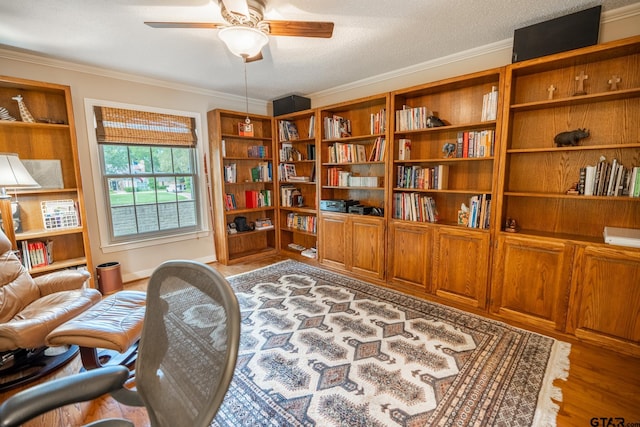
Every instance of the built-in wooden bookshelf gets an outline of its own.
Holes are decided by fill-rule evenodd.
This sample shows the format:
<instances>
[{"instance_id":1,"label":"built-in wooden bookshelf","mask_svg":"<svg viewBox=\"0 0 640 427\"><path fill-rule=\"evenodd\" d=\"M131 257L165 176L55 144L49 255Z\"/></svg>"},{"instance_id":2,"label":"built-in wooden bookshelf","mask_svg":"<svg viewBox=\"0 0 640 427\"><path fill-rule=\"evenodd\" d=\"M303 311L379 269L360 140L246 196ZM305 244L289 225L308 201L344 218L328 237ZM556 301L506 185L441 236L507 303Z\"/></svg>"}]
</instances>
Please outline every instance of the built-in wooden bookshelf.
<instances>
[{"instance_id":1,"label":"built-in wooden bookshelf","mask_svg":"<svg viewBox=\"0 0 640 427\"><path fill-rule=\"evenodd\" d=\"M248 114L238 112L216 109L208 112L211 161L212 191L215 241L218 260L226 264L242 261L249 257L274 253L277 249L277 223L276 194L274 184L277 175L274 166L272 117ZM234 227L239 217L244 219L250 230L241 231ZM248 133L244 128L248 116L252 130ZM264 225L270 222L272 226Z\"/></svg>"},{"instance_id":2,"label":"built-in wooden bookshelf","mask_svg":"<svg viewBox=\"0 0 640 427\"><path fill-rule=\"evenodd\" d=\"M492 311L500 316L548 330L565 331L585 340L614 347L623 347L640 355L640 325L637 321L640 307L640 249L604 244L603 233L605 226L640 229L640 198L628 197L626 186L628 171L618 181L605 174L606 184L612 183L613 191L584 195L585 168L589 165L597 166L603 156L609 164L623 165L622 172L640 165L640 72L640 36L514 64L507 67L503 126L504 142L499 155L501 161L495 225L498 239L493 278ZM578 141L577 145L557 146L553 140L558 133L588 128L590 136ZM505 224L515 222L515 230Z\"/></svg>"},{"instance_id":3,"label":"built-in wooden bookshelf","mask_svg":"<svg viewBox=\"0 0 640 427\"><path fill-rule=\"evenodd\" d=\"M0 107L6 108L6 113L17 120L0 119L0 152L15 153L25 165L31 162L31 168L49 170L45 177L37 175L41 188L10 191L11 201L19 206L20 227L15 234L17 248L31 275L36 276L53 271L70 268L85 268L89 271L93 271L86 223L82 185L78 160L76 135L70 88L62 85L2 76L0 80ZM50 205L62 201L70 209L65 214L64 221L44 222L42 201ZM49 247L51 257L40 261L42 265L33 268L34 262L28 263L28 245L39 242ZM18 103L12 98L20 96L30 114L35 119L34 123L22 121Z\"/></svg>"},{"instance_id":4,"label":"built-in wooden bookshelf","mask_svg":"<svg viewBox=\"0 0 640 427\"><path fill-rule=\"evenodd\" d=\"M490 246L492 217L490 213L497 166L495 152L500 140L499 118L504 69L498 68L444 80L396 91L391 93L393 136L388 174L391 188L389 224L389 280L396 285L417 292L427 292L460 304L480 308L485 308L490 264Z\"/></svg>"},{"instance_id":5,"label":"built-in wooden bookshelf","mask_svg":"<svg viewBox=\"0 0 640 427\"><path fill-rule=\"evenodd\" d=\"M309 258L317 258L318 198L316 172L316 128L316 110L306 110L276 117L274 121L274 133L277 137L278 175L278 184L277 188L279 213L279 234L280 250L292 256L305 256Z\"/></svg>"},{"instance_id":6,"label":"built-in wooden bookshelf","mask_svg":"<svg viewBox=\"0 0 640 427\"><path fill-rule=\"evenodd\" d=\"M379 279L385 278L385 256L387 200L386 164L389 158L389 137L388 128L389 94L382 94L324 107L319 110L318 125L321 131L319 146L320 162L320 238L319 259L321 263ZM322 200L355 200L366 208L366 215L322 210Z\"/></svg>"}]
</instances>

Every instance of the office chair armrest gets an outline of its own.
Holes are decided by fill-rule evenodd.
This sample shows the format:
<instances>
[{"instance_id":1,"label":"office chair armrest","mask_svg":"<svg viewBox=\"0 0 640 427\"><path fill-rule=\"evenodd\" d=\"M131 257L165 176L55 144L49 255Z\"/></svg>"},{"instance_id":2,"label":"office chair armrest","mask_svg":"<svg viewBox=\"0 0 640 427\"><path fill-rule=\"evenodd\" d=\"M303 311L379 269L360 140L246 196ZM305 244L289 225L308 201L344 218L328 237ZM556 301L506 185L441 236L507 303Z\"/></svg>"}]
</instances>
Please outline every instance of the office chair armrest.
<instances>
[{"instance_id":1,"label":"office chair armrest","mask_svg":"<svg viewBox=\"0 0 640 427\"><path fill-rule=\"evenodd\" d=\"M49 411L69 404L91 400L111 391L121 388L129 377L129 370L123 366L113 366L92 370L47 382L22 391L4 401L0 406L0 427L16 427L37 416Z\"/></svg>"}]
</instances>

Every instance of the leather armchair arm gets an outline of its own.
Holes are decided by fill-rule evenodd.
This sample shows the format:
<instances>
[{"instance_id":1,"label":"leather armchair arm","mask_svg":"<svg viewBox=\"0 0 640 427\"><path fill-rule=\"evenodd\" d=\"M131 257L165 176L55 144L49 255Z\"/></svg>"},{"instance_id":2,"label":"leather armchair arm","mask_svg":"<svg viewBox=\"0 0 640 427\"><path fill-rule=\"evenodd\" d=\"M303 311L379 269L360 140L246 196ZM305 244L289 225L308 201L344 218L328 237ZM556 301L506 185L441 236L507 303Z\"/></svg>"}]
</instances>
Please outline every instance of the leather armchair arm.
<instances>
[{"instance_id":1,"label":"leather armchair arm","mask_svg":"<svg viewBox=\"0 0 640 427\"><path fill-rule=\"evenodd\" d=\"M33 279L40 291L41 296L48 295L57 292L70 290L81 289L86 281L90 278L90 273L84 270L64 270L54 272L41 276L34 277Z\"/></svg>"},{"instance_id":2,"label":"leather armchair arm","mask_svg":"<svg viewBox=\"0 0 640 427\"><path fill-rule=\"evenodd\" d=\"M106 393L120 389L129 377L129 371L126 367L118 365L96 369L46 382L20 392L4 401L0 406L0 427L17 427L29 420L48 411L73 403L91 400L101 396Z\"/></svg>"}]
</instances>

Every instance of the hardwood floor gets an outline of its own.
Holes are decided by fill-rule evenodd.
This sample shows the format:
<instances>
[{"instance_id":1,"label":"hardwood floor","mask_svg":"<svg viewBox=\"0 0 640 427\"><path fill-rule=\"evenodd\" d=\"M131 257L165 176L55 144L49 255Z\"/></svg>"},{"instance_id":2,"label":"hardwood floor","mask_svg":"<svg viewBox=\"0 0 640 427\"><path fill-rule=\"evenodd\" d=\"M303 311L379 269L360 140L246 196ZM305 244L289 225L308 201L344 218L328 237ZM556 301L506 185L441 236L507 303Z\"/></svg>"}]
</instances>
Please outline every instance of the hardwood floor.
<instances>
[{"instance_id":1,"label":"hardwood floor","mask_svg":"<svg viewBox=\"0 0 640 427\"><path fill-rule=\"evenodd\" d=\"M563 395L557 420L557 426L578 426L640 425L640 359L635 358L581 343L572 343L569 377L567 381L558 380L555 384L561 387ZM71 405L52 411L24 424L25 427L63 427L80 425L105 418L117 417L129 419L138 427L149 427L149 422L144 408L131 408L118 403L112 398L107 396L93 401ZM275 256L251 262L228 266L220 264L213 264L223 275L230 276L265 266L285 258ZM67 366L43 380L66 376L77 372L80 367L79 357L75 357ZM145 289L146 280L125 285L127 289ZM20 388L0 395L0 402L20 390ZM624 418L624 424L620 424L620 418Z\"/></svg>"}]
</instances>

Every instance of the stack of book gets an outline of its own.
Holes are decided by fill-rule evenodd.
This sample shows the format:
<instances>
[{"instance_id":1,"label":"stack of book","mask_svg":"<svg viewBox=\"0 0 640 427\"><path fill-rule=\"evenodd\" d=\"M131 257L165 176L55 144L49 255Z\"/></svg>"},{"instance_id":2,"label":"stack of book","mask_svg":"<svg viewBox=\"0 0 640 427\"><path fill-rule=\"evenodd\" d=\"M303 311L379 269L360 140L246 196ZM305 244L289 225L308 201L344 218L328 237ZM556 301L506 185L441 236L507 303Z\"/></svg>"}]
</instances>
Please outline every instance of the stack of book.
<instances>
[{"instance_id":1,"label":"stack of book","mask_svg":"<svg viewBox=\"0 0 640 427\"><path fill-rule=\"evenodd\" d=\"M448 188L449 165L444 164L432 167L417 165L410 166L400 165L397 166L397 173L396 188L402 188L429 189L443 190Z\"/></svg>"},{"instance_id":2,"label":"stack of book","mask_svg":"<svg viewBox=\"0 0 640 427\"><path fill-rule=\"evenodd\" d=\"M393 193L393 214L394 218L404 220L418 222L429 222L434 223L438 221L438 213L436 207L435 200L430 196L420 193Z\"/></svg>"},{"instance_id":3,"label":"stack of book","mask_svg":"<svg viewBox=\"0 0 640 427\"><path fill-rule=\"evenodd\" d=\"M351 137L351 121L342 117L338 115L332 115L334 116L324 118L324 123L325 139L335 139L347 137Z\"/></svg>"},{"instance_id":4,"label":"stack of book","mask_svg":"<svg viewBox=\"0 0 640 427\"><path fill-rule=\"evenodd\" d=\"M578 194L590 196L617 196L640 197L640 167L637 166L629 168L625 167L615 158L610 162L602 155L596 165L589 165L580 169L578 185Z\"/></svg>"}]
</instances>

